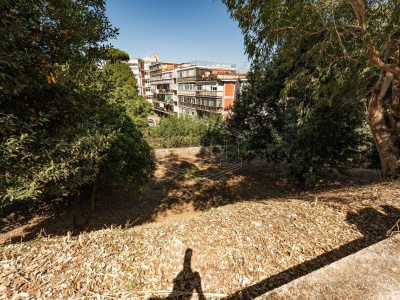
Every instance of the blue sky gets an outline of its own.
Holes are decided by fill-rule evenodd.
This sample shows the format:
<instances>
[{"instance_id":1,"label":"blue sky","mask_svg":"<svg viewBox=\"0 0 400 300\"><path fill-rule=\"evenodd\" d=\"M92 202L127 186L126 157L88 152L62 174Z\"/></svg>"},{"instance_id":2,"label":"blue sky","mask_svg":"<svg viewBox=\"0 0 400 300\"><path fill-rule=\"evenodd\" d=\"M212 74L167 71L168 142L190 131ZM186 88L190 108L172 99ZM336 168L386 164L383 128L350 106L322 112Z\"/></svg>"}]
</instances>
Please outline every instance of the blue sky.
<instances>
[{"instance_id":1,"label":"blue sky","mask_svg":"<svg viewBox=\"0 0 400 300\"><path fill-rule=\"evenodd\" d=\"M196 60L230 63L235 63L239 69L248 63L247 55L244 54L243 37L237 26L237 22L230 19L225 6L218 0L107 0L106 13L113 25L120 29L118 39L110 41L115 47L125 51L132 57L138 57L150 56L153 52L158 53L162 61L185 62Z\"/></svg>"}]
</instances>

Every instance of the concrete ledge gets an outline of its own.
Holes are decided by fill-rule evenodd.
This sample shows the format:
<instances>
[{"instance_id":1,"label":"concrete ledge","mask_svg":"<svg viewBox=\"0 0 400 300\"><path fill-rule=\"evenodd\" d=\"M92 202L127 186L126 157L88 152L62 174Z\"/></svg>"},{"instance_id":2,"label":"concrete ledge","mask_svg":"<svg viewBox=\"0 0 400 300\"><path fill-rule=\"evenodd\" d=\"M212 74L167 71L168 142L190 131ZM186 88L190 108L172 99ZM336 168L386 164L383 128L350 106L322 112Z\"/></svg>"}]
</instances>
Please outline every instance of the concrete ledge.
<instances>
[{"instance_id":1,"label":"concrete ledge","mask_svg":"<svg viewBox=\"0 0 400 300\"><path fill-rule=\"evenodd\" d=\"M276 299L307 299L311 300L332 299L369 299L373 300L382 299L400 299L400 234L399 234L346 257L307 275L299 278L256 298L257 300Z\"/></svg>"}]
</instances>

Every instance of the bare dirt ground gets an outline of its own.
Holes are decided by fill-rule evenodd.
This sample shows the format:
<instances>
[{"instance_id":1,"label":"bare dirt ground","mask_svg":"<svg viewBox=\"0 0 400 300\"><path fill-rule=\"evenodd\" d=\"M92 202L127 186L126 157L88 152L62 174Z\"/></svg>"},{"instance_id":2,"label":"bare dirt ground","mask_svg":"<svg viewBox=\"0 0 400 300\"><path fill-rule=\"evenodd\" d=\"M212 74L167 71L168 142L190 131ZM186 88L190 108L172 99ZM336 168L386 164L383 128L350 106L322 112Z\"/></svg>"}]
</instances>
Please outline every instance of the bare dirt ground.
<instances>
[{"instance_id":1,"label":"bare dirt ground","mask_svg":"<svg viewBox=\"0 0 400 300\"><path fill-rule=\"evenodd\" d=\"M1 230L0 295L3 299L60 298L114 299L177 296L205 298L241 298L250 299L383 239L400 217L400 180L382 181L379 171L353 170L347 175L333 174L322 186L308 191L292 186L276 176L274 170L262 164L244 164L242 168L215 180L204 179L203 175L217 173L217 166L207 163L200 156L158 159L158 168L146 194L140 200L119 191L104 188L99 191L96 211L92 213L89 223L81 230L73 230L71 220L73 212L72 205L68 200L58 199L49 204L27 207L17 206L3 213ZM82 210L79 222L83 220L87 210ZM395 225L391 233L400 230ZM172 171L181 169L180 175Z\"/></svg>"}]
</instances>

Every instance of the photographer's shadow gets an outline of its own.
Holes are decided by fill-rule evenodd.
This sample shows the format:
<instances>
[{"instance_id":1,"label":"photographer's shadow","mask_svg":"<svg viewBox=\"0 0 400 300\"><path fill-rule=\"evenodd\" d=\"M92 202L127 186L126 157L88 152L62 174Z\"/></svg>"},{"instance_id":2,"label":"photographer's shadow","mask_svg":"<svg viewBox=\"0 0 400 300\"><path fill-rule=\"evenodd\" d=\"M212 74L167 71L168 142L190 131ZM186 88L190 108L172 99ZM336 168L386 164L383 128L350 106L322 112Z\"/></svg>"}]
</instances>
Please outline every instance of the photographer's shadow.
<instances>
[{"instance_id":1,"label":"photographer's shadow","mask_svg":"<svg viewBox=\"0 0 400 300\"><path fill-rule=\"evenodd\" d=\"M198 272L193 272L191 265L192 249L188 248L185 252L183 267L183 270L174 278L173 283L173 291L165 299L190 299L194 293L194 292L198 294L198 299L204 300L205 298L202 291L201 282L201 278Z\"/></svg>"}]
</instances>

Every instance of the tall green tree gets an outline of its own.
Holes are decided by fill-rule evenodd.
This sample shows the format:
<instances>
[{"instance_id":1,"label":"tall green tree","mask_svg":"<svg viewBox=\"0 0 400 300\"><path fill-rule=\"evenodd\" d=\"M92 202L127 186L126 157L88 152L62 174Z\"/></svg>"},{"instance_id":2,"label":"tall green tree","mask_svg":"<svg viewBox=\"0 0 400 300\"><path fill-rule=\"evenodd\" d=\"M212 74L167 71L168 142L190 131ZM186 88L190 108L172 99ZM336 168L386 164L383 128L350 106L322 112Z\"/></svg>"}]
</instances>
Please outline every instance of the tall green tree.
<instances>
[{"instance_id":1,"label":"tall green tree","mask_svg":"<svg viewBox=\"0 0 400 300\"><path fill-rule=\"evenodd\" d=\"M113 48L106 50L104 56L103 56L105 60L112 64L115 64L116 62L127 61L130 59L129 55L124 51L119 49Z\"/></svg>"},{"instance_id":2,"label":"tall green tree","mask_svg":"<svg viewBox=\"0 0 400 300\"><path fill-rule=\"evenodd\" d=\"M151 154L135 129L125 132L133 126L127 125L126 111L120 104L111 102L112 87L104 77L99 68L105 49L103 45L108 39L117 37L117 29L113 28L105 14L105 4L103 0L68 0L64 1L52 0L6 0L0 2L1 27L0 31L0 199L2 203L18 200L41 199L45 195L58 195L79 190L83 186L94 183L99 177L106 178L111 171L105 164L107 160L120 158L129 165L123 172L130 169L143 178L148 178L152 171L152 164L142 165ZM142 156L146 158L137 160L123 157L116 147L130 135L131 144L136 143L137 152L135 157ZM136 189L141 190L142 180L138 178Z\"/></svg>"},{"instance_id":3,"label":"tall green tree","mask_svg":"<svg viewBox=\"0 0 400 300\"><path fill-rule=\"evenodd\" d=\"M296 65L294 58L303 42L312 44L302 55L302 61L313 68L304 68L299 66L285 84L285 93L288 97L293 89L300 86L306 89L310 98L317 99L319 95L324 94L319 99L335 105L333 100L341 90L340 87L346 85L352 88L355 93L362 94L368 101L368 122L379 155L384 176L400 176L400 93L399 89L400 79L399 53L400 43L400 3L396 1L374 0L331 0L321 1L301 0L297 1L237 0L221 0L227 5L228 11L233 19L237 20L244 35L246 50L250 57L269 60L277 48L281 49L286 62L284 67ZM337 79L327 81L332 75Z\"/></svg>"},{"instance_id":4,"label":"tall green tree","mask_svg":"<svg viewBox=\"0 0 400 300\"><path fill-rule=\"evenodd\" d=\"M242 91L234 103L231 117L227 120L229 127L243 133L244 138L241 149L245 157L252 157L257 156L279 164L284 178L293 182L313 186L317 184L327 172L334 170L342 171L352 166L353 160L358 156L359 150L365 139L365 134L360 130L365 116L364 102L340 97L334 99L335 105L331 107L327 101L310 102L310 112L305 123L299 124L298 109L304 99L305 89L299 89L292 93L291 97L285 101L281 96L281 92L285 85L285 80L291 75L291 69L284 70L278 67L283 63L275 56L271 63L258 65L254 65L249 73L249 83Z\"/></svg>"},{"instance_id":5,"label":"tall green tree","mask_svg":"<svg viewBox=\"0 0 400 300\"><path fill-rule=\"evenodd\" d=\"M114 84L116 88L121 88L127 86L131 86L136 92L137 88L137 83L134 75L129 66L125 63L116 63L114 64L109 64L105 65L103 69L108 75L109 80Z\"/></svg>"},{"instance_id":6,"label":"tall green tree","mask_svg":"<svg viewBox=\"0 0 400 300\"><path fill-rule=\"evenodd\" d=\"M106 64L103 68L107 78L114 88L114 91L112 95L112 99L124 105L128 115L131 119L141 130L148 126L147 116L152 112L152 107L150 103L144 99L145 98L137 93L137 82L135 77L128 64L124 63L124 57L116 57L113 62ZM113 50L122 51L118 49L110 49Z\"/></svg>"}]
</instances>

